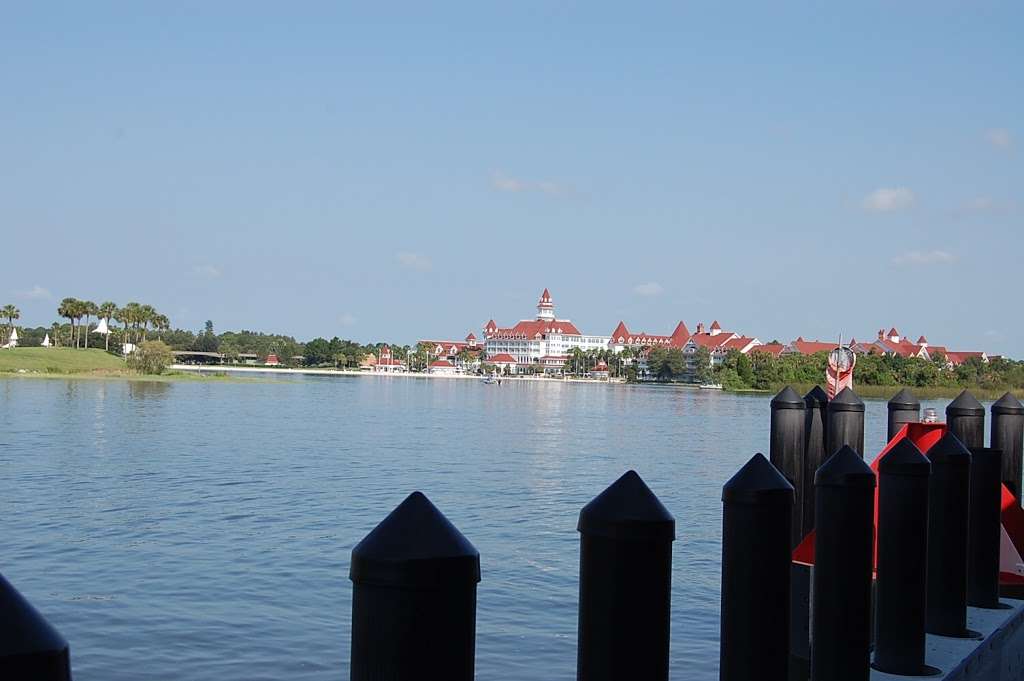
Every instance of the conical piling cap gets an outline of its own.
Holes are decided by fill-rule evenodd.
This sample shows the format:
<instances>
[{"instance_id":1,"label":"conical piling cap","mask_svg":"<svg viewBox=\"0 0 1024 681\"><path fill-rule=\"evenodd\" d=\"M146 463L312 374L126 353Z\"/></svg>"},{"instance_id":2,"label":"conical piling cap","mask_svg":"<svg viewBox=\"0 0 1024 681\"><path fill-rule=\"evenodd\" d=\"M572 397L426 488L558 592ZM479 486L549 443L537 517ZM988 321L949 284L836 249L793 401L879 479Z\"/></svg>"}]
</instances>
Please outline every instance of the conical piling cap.
<instances>
[{"instance_id":1,"label":"conical piling cap","mask_svg":"<svg viewBox=\"0 0 1024 681\"><path fill-rule=\"evenodd\" d=\"M802 410L806 408L803 398L791 387L787 385L771 400L771 409L797 409Z\"/></svg>"},{"instance_id":2,"label":"conical piling cap","mask_svg":"<svg viewBox=\"0 0 1024 681\"><path fill-rule=\"evenodd\" d=\"M22 667L31 672L31 678L43 681L63 681L71 679L67 642L44 618L4 577L0 574L0 676L5 667L2 660L16 656L23 657Z\"/></svg>"},{"instance_id":3,"label":"conical piling cap","mask_svg":"<svg viewBox=\"0 0 1024 681\"><path fill-rule=\"evenodd\" d=\"M984 416L984 409L980 402L967 390L963 390L954 401L947 406L946 411L946 416Z\"/></svg>"},{"instance_id":4,"label":"conical piling cap","mask_svg":"<svg viewBox=\"0 0 1024 681\"><path fill-rule=\"evenodd\" d=\"M735 503L759 505L792 504L794 500L794 488L763 454L757 452L723 487L722 500L727 503Z\"/></svg>"},{"instance_id":5,"label":"conical piling cap","mask_svg":"<svg viewBox=\"0 0 1024 681\"><path fill-rule=\"evenodd\" d=\"M434 588L474 584L480 581L479 552L429 500L426 496L417 491L410 495L353 548L349 577L355 583L387 586Z\"/></svg>"},{"instance_id":6,"label":"conical piling cap","mask_svg":"<svg viewBox=\"0 0 1024 681\"><path fill-rule=\"evenodd\" d=\"M949 430L929 449L926 456L934 464L949 464L959 466L969 466L971 462L971 454L969 449Z\"/></svg>"},{"instance_id":7,"label":"conical piling cap","mask_svg":"<svg viewBox=\"0 0 1024 681\"><path fill-rule=\"evenodd\" d=\"M577 530L585 535L606 537L617 540L648 540L673 541L675 537L675 523L674 518L636 472L629 470L585 506L580 513Z\"/></svg>"},{"instance_id":8,"label":"conical piling cap","mask_svg":"<svg viewBox=\"0 0 1024 681\"><path fill-rule=\"evenodd\" d=\"M805 404L807 409L825 409L829 403L827 392L819 386L814 386L804 397Z\"/></svg>"},{"instance_id":9,"label":"conical piling cap","mask_svg":"<svg viewBox=\"0 0 1024 681\"><path fill-rule=\"evenodd\" d=\"M1024 406L1012 393L1007 392L997 401L991 407L992 414L1009 415L1019 415L1024 414Z\"/></svg>"},{"instance_id":10,"label":"conical piling cap","mask_svg":"<svg viewBox=\"0 0 1024 681\"><path fill-rule=\"evenodd\" d=\"M881 460L878 467L879 473L883 475L892 475L914 477L927 477L931 471L931 465L929 461L913 443L910 439L904 438L897 443Z\"/></svg>"},{"instance_id":11,"label":"conical piling cap","mask_svg":"<svg viewBox=\"0 0 1024 681\"><path fill-rule=\"evenodd\" d=\"M828 402L828 410L831 412L864 412L865 406L862 400L850 387L846 387L835 396L832 400Z\"/></svg>"},{"instance_id":12,"label":"conical piling cap","mask_svg":"<svg viewBox=\"0 0 1024 681\"><path fill-rule=\"evenodd\" d=\"M889 411L918 411L920 408L920 402L916 397L909 389L903 388L887 402Z\"/></svg>"},{"instance_id":13,"label":"conical piling cap","mask_svg":"<svg viewBox=\"0 0 1024 681\"><path fill-rule=\"evenodd\" d=\"M876 477L874 472L852 448L846 445L833 455L821 465L815 474L814 483L816 487L872 488L876 487Z\"/></svg>"}]
</instances>

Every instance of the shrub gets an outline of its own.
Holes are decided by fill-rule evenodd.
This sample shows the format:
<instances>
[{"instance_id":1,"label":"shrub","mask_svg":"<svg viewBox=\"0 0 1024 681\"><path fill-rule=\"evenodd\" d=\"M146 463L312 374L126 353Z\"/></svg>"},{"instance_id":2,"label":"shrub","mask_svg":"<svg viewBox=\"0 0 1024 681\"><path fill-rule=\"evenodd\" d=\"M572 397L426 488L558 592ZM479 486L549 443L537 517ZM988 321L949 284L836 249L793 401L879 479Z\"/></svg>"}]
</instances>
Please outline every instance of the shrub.
<instances>
[{"instance_id":1,"label":"shrub","mask_svg":"<svg viewBox=\"0 0 1024 681\"><path fill-rule=\"evenodd\" d=\"M171 348L162 341L143 341L127 358L127 364L129 368L143 374L159 375L173 362L174 358Z\"/></svg>"}]
</instances>

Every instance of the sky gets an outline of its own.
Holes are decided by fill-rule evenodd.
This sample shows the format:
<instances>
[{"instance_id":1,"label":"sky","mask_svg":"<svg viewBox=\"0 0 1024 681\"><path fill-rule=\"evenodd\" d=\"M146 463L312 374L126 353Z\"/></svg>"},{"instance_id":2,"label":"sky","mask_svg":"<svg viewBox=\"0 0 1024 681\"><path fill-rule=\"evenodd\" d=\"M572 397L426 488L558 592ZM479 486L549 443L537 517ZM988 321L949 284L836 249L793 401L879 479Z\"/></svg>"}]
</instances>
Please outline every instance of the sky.
<instances>
[{"instance_id":1,"label":"sky","mask_svg":"<svg viewBox=\"0 0 1024 681\"><path fill-rule=\"evenodd\" d=\"M421 338L459 339L493 318L501 325L532 316L541 289L549 287L561 318L570 318L586 333L609 334L621 318L633 330L669 334L678 321L711 323L765 340L871 338L883 326L954 348L1024 357L1021 274L1024 204L1024 3L697 4L536 2L514 3L0 3L0 302L18 305L25 325L49 325L62 297L151 303L183 328L252 329L295 335L409 343Z\"/></svg>"}]
</instances>

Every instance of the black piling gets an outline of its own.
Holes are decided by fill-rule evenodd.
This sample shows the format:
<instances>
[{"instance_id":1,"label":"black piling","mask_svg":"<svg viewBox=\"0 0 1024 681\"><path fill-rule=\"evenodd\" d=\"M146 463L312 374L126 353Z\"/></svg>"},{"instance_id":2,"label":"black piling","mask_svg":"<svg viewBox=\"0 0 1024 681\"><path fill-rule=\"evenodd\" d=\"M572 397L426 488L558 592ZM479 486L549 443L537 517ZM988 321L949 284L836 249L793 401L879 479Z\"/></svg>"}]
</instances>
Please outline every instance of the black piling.
<instances>
[{"instance_id":1,"label":"black piling","mask_svg":"<svg viewBox=\"0 0 1024 681\"><path fill-rule=\"evenodd\" d=\"M968 391L964 390L946 407L946 416L948 429L968 448L984 447L984 428L985 410L978 400Z\"/></svg>"},{"instance_id":2,"label":"black piling","mask_svg":"<svg viewBox=\"0 0 1024 681\"><path fill-rule=\"evenodd\" d=\"M803 499L813 499L814 491L814 475L825 459L828 396L820 386L816 386L803 397L806 409L804 459L802 481ZM815 503L804 503L802 512L803 516L801 531L805 536L815 528Z\"/></svg>"},{"instance_id":3,"label":"black piling","mask_svg":"<svg viewBox=\"0 0 1024 681\"><path fill-rule=\"evenodd\" d=\"M967 598L968 605L981 608L996 609L1000 607L999 596L999 568L1001 533L1001 491L1002 451L994 448L970 448L972 459L970 483L969 539L968 543Z\"/></svg>"},{"instance_id":4,"label":"black piling","mask_svg":"<svg viewBox=\"0 0 1024 681\"><path fill-rule=\"evenodd\" d=\"M851 388L847 387L840 391L828 404L827 412L828 416L825 456L827 458L839 451L843 446L849 446L862 457L864 456L864 418L865 406L863 401Z\"/></svg>"},{"instance_id":5,"label":"black piling","mask_svg":"<svg viewBox=\"0 0 1024 681\"><path fill-rule=\"evenodd\" d=\"M581 681L609 681L620 679L640 678L661 681L668 679L669 665L672 542L675 538L675 520L636 472L630 470L582 509L577 528L581 535L577 678Z\"/></svg>"},{"instance_id":6,"label":"black piling","mask_svg":"<svg viewBox=\"0 0 1024 681\"><path fill-rule=\"evenodd\" d=\"M813 570L811 681L866 681L870 675L871 607L874 540L874 492L876 481L874 473L853 449L846 445L818 469L815 478L815 500L818 523L815 533L815 565Z\"/></svg>"},{"instance_id":7,"label":"black piling","mask_svg":"<svg viewBox=\"0 0 1024 681\"><path fill-rule=\"evenodd\" d=\"M480 579L479 552L423 494L414 491L352 550L350 574L353 583L351 669L351 681L377 681L420 678L471 681L474 676L474 658L477 585Z\"/></svg>"},{"instance_id":8,"label":"black piling","mask_svg":"<svg viewBox=\"0 0 1024 681\"><path fill-rule=\"evenodd\" d=\"M920 403L910 390L903 388L888 401L887 441L891 440L906 423L920 421Z\"/></svg>"},{"instance_id":9,"label":"black piling","mask_svg":"<svg viewBox=\"0 0 1024 681\"><path fill-rule=\"evenodd\" d=\"M803 503L814 503L812 495L805 494L804 479L804 454L806 415L806 407L803 399L791 387L787 386L771 400L770 441L770 461L786 478L795 489L791 531L791 548L795 548L803 538L802 526L803 522Z\"/></svg>"},{"instance_id":10,"label":"black piling","mask_svg":"<svg viewBox=\"0 0 1024 681\"><path fill-rule=\"evenodd\" d=\"M72 677L69 658L69 648L67 642L23 596L0 574L0 679L15 681L70 681Z\"/></svg>"},{"instance_id":11,"label":"black piling","mask_svg":"<svg viewBox=\"0 0 1024 681\"><path fill-rule=\"evenodd\" d=\"M754 678L781 681L787 679L789 658L790 565L790 527L794 489L763 454L756 454L723 487L723 527L720 654L720 681L748 681Z\"/></svg>"},{"instance_id":12,"label":"black piling","mask_svg":"<svg viewBox=\"0 0 1024 681\"><path fill-rule=\"evenodd\" d=\"M967 590L967 567L971 454L953 434L948 432L928 450L927 457L932 465L929 483L927 595L926 629L928 633L953 637L975 637L976 633L969 631L966 626Z\"/></svg>"},{"instance_id":13,"label":"black piling","mask_svg":"<svg viewBox=\"0 0 1024 681\"><path fill-rule=\"evenodd\" d=\"M1008 391L991 408L992 420L990 442L992 448L999 449L1003 451L1002 468L1002 481L1020 502L1022 498L1021 488L1022 482L1022 464L1024 464L1024 406Z\"/></svg>"},{"instance_id":14,"label":"black piling","mask_svg":"<svg viewBox=\"0 0 1024 681\"><path fill-rule=\"evenodd\" d=\"M883 672L905 675L920 675L928 673L925 661L926 598L928 506L930 463L909 439L903 439L886 454L879 464L879 502L876 599L876 640L873 666Z\"/></svg>"}]
</instances>

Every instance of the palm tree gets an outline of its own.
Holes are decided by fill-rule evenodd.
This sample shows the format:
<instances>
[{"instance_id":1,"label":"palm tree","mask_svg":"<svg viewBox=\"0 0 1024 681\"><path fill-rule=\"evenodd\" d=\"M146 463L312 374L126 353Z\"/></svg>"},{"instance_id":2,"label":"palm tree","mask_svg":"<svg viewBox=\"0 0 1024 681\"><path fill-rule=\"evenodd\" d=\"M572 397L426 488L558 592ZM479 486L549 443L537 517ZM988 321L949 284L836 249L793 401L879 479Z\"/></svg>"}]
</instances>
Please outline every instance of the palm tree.
<instances>
[{"instance_id":1,"label":"palm tree","mask_svg":"<svg viewBox=\"0 0 1024 681\"><path fill-rule=\"evenodd\" d=\"M123 332L122 345L129 342L129 334L128 332L130 320L130 313L127 307L117 308L112 315L116 321L123 324Z\"/></svg>"},{"instance_id":2,"label":"palm tree","mask_svg":"<svg viewBox=\"0 0 1024 681\"><path fill-rule=\"evenodd\" d=\"M162 314L156 313L151 320L155 331L164 332L170 330L170 322L168 317Z\"/></svg>"},{"instance_id":3,"label":"palm tree","mask_svg":"<svg viewBox=\"0 0 1024 681\"><path fill-rule=\"evenodd\" d=\"M101 304L98 309L98 314L100 318L105 320L108 327L108 332L105 336L105 350L109 352L109 344L110 332L109 327L111 319L114 316L118 309L116 304L110 301L106 301Z\"/></svg>"},{"instance_id":4,"label":"palm tree","mask_svg":"<svg viewBox=\"0 0 1024 681\"><path fill-rule=\"evenodd\" d=\"M123 310L123 312L127 317L126 326L126 333L129 323L132 328L137 330L141 321L143 306L136 302L128 302ZM137 339L137 334L134 334L130 342L135 342Z\"/></svg>"},{"instance_id":5,"label":"palm tree","mask_svg":"<svg viewBox=\"0 0 1024 681\"><path fill-rule=\"evenodd\" d=\"M156 310L151 306L149 304L141 306L140 321L142 325L142 340L146 341L146 332L149 324L152 323L157 314Z\"/></svg>"},{"instance_id":6,"label":"palm tree","mask_svg":"<svg viewBox=\"0 0 1024 681\"><path fill-rule=\"evenodd\" d=\"M89 321L91 316L98 315L98 307L93 301L82 301L82 306L81 310L86 320L84 332L84 346L87 350L89 341Z\"/></svg>"},{"instance_id":7,"label":"palm tree","mask_svg":"<svg viewBox=\"0 0 1024 681\"><path fill-rule=\"evenodd\" d=\"M9 332L13 327L13 321L20 318L20 311L13 305L7 304L0 311L0 315L1 315L8 320Z\"/></svg>"},{"instance_id":8,"label":"palm tree","mask_svg":"<svg viewBox=\"0 0 1024 681\"><path fill-rule=\"evenodd\" d=\"M72 298L64 298L59 305L57 312L61 318L67 318L71 325L71 336L73 336L74 323L73 318L73 307L75 300ZM68 345L71 346L71 338L69 337Z\"/></svg>"},{"instance_id":9,"label":"palm tree","mask_svg":"<svg viewBox=\"0 0 1024 681\"><path fill-rule=\"evenodd\" d=\"M59 346L59 337L60 323L54 322L51 327L52 334L53 336L53 340L54 346Z\"/></svg>"}]
</instances>

